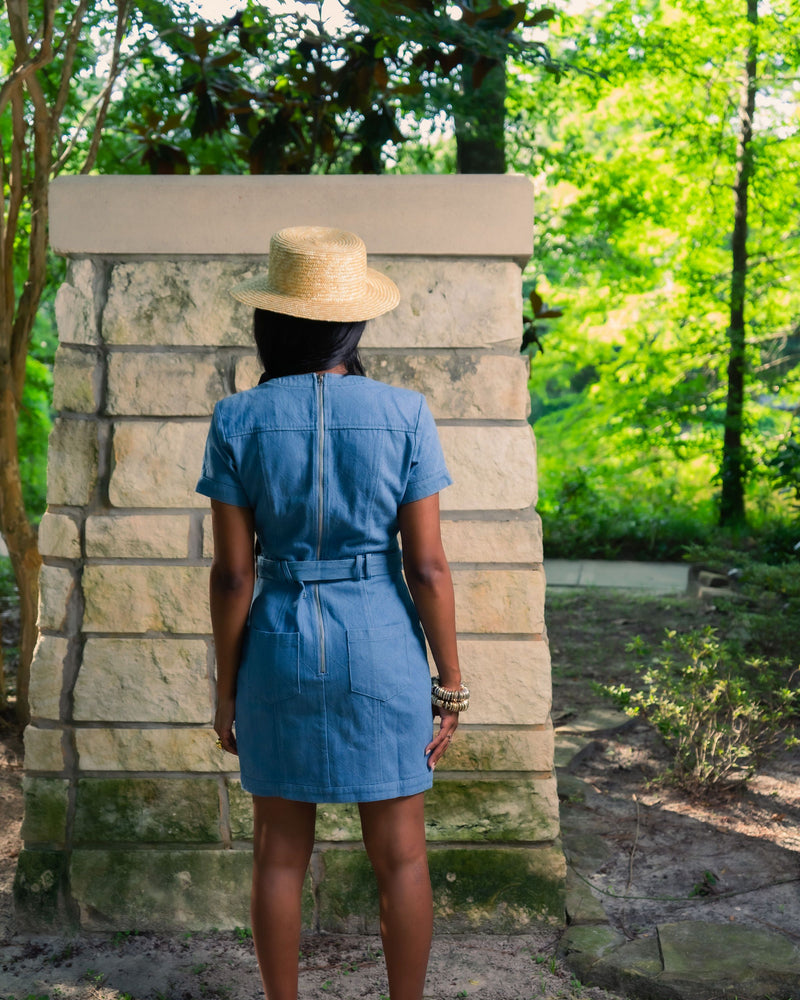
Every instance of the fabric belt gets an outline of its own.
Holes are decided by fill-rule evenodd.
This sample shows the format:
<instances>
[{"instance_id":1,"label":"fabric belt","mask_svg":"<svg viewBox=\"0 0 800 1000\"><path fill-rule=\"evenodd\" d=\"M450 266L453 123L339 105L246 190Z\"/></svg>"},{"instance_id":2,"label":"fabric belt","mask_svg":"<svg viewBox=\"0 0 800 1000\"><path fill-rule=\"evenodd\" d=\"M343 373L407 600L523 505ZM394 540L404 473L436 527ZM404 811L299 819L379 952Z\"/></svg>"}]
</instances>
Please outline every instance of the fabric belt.
<instances>
[{"instance_id":1,"label":"fabric belt","mask_svg":"<svg viewBox=\"0 0 800 1000\"><path fill-rule=\"evenodd\" d=\"M393 551L361 553L350 558L314 561L310 560L291 561L285 560L273 560L262 556L257 559L258 576L267 579L282 581L293 581L302 583L366 579L373 576L390 575L400 572L402 565L402 557L398 550Z\"/></svg>"}]
</instances>

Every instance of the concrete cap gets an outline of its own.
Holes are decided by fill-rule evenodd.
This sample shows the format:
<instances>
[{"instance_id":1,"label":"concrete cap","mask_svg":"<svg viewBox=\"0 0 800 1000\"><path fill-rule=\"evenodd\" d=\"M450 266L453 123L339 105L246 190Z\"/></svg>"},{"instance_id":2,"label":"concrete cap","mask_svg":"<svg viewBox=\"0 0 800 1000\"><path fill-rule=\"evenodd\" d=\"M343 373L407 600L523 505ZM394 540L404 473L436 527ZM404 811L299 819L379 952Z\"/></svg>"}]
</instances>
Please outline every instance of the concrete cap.
<instances>
[{"instance_id":1,"label":"concrete cap","mask_svg":"<svg viewBox=\"0 0 800 1000\"><path fill-rule=\"evenodd\" d=\"M371 255L470 256L513 258L524 265L532 253L533 189L528 177L500 175L282 176L112 176L59 177L50 188L50 239L54 250L60 254L234 255L267 254L271 234L287 226L320 225L342 228L357 233L365 242Z\"/></svg>"}]
</instances>

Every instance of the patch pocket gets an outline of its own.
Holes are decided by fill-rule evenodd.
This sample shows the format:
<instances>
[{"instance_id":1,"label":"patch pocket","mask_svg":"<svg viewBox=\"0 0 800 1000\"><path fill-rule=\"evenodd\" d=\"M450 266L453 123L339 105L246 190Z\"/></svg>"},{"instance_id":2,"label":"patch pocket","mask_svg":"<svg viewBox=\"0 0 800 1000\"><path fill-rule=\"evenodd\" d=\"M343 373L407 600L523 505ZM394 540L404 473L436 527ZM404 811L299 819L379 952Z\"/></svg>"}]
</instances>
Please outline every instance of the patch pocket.
<instances>
[{"instance_id":1,"label":"patch pocket","mask_svg":"<svg viewBox=\"0 0 800 1000\"><path fill-rule=\"evenodd\" d=\"M299 633L280 633L251 628L248 633L243 660L253 687L254 697L263 702L271 704L289 699L300 693L299 668Z\"/></svg>"},{"instance_id":2,"label":"patch pocket","mask_svg":"<svg viewBox=\"0 0 800 1000\"><path fill-rule=\"evenodd\" d=\"M383 702L391 700L408 685L410 678L409 662L406 652L407 625L403 624L366 629L349 629L347 634L350 686L352 692Z\"/></svg>"}]
</instances>

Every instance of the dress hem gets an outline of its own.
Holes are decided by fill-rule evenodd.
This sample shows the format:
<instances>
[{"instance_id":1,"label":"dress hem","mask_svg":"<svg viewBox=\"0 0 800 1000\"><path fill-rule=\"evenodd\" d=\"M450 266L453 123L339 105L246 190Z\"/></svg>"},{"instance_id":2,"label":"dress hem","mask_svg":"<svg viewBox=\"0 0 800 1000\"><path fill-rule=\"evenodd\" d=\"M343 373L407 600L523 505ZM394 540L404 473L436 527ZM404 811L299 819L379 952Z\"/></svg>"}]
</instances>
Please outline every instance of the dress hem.
<instances>
[{"instance_id":1,"label":"dress hem","mask_svg":"<svg viewBox=\"0 0 800 1000\"><path fill-rule=\"evenodd\" d=\"M248 793L261 797L278 797L294 801L311 802L318 804L379 801L408 796L431 789L433 782L432 773L422 778L407 779L403 781L368 785L339 789L307 787L269 782L250 781L244 777L240 778L242 787Z\"/></svg>"}]
</instances>

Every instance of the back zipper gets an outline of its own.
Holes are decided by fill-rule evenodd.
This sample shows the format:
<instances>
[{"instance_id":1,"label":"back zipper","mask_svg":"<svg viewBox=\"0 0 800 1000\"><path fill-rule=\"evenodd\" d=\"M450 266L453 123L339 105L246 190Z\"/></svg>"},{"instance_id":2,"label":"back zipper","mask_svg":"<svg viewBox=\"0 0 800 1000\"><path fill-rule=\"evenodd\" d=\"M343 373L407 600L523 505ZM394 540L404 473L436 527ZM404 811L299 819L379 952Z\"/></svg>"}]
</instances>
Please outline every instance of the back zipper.
<instances>
[{"instance_id":1,"label":"back zipper","mask_svg":"<svg viewBox=\"0 0 800 1000\"><path fill-rule=\"evenodd\" d=\"M324 373L316 373L317 387L318 422L318 537L316 555L317 561L321 559L324 519L324 449L325 433L324 410ZM315 598L318 614L320 633L320 674L326 674L325 643L325 633L320 594L320 583L314 584Z\"/></svg>"}]
</instances>

